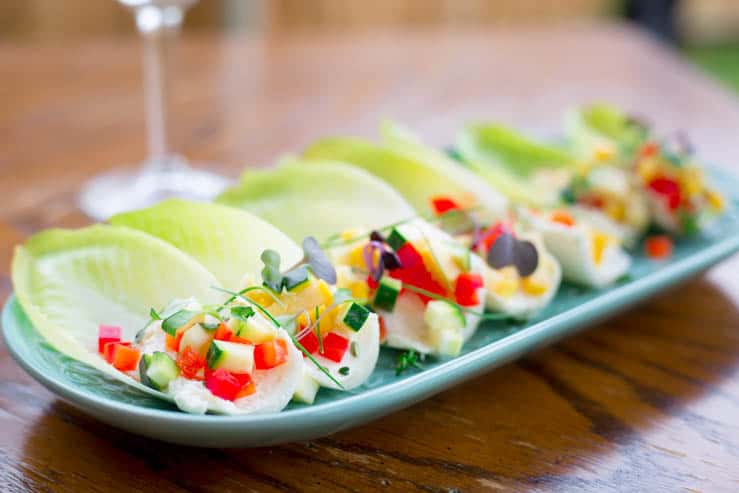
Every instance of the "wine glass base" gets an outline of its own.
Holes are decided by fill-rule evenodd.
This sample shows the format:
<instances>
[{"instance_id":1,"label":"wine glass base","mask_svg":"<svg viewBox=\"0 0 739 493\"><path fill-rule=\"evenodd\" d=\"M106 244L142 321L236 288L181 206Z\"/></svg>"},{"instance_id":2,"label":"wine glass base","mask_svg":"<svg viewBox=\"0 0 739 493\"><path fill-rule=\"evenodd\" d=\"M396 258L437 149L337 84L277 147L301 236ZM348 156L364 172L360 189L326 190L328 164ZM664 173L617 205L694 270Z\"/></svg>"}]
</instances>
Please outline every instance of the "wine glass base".
<instances>
[{"instance_id":1,"label":"wine glass base","mask_svg":"<svg viewBox=\"0 0 739 493\"><path fill-rule=\"evenodd\" d=\"M79 197L79 206L82 211L93 219L103 221L118 213L148 207L168 198L176 197L199 201L211 200L228 186L229 180L216 174L183 166L175 169L168 169L160 171L145 168L137 171L114 171L94 178L85 185Z\"/></svg>"}]
</instances>

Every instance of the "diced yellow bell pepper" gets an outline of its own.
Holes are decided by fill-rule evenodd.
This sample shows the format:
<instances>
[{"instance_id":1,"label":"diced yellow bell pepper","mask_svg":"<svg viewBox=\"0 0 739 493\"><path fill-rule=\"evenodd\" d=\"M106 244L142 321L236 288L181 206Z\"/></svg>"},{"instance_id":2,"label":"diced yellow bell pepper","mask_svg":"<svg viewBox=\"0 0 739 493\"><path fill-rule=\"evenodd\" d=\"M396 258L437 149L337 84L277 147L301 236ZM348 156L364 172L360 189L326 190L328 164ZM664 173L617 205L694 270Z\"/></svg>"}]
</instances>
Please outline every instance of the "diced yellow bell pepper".
<instances>
[{"instance_id":1,"label":"diced yellow bell pepper","mask_svg":"<svg viewBox=\"0 0 739 493\"><path fill-rule=\"evenodd\" d=\"M262 290L254 290L247 293L247 297L262 306L266 308L273 304L274 300L269 294Z\"/></svg>"},{"instance_id":2,"label":"diced yellow bell pepper","mask_svg":"<svg viewBox=\"0 0 739 493\"><path fill-rule=\"evenodd\" d=\"M515 268L509 267L505 267L499 271L500 277L493 281L492 289L494 293L502 297L508 298L509 297L516 293L520 286L520 280Z\"/></svg>"},{"instance_id":3,"label":"diced yellow bell pepper","mask_svg":"<svg viewBox=\"0 0 739 493\"><path fill-rule=\"evenodd\" d=\"M320 294L323 299L323 303L327 306L333 304L333 294L331 289L329 285L321 278L318 282L318 287Z\"/></svg>"},{"instance_id":4,"label":"diced yellow bell pepper","mask_svg":"<svg viewBox=\"0 0 739 493\"><path fill-rule=\"evenodd\" d=\"M601 162L605 162L611 160L615 155L615 151L612 146L606 145L599 145L594 151L594 156L595 160Z\"/></svg>"},{"instance_id":5,"label":"diced yellow bell pepper","mask_svg":"<svg viewBox=\"0 0 739 493\"><path fill-rule=\"evenodd\" d=\"M349 288L351 291L353 297L359 300L367 300L369 297L369 287L367 283L363 280L358 280L350 283Z\"/></svg>"},{"instance_id":6,"label":"diced yellow bell pepper","mask_svg":"<svg viewBox=\"0 0 739 493\"><path fill-rule=\"evenodd\" d=\"M349 255L348 262L350 266L362 269L366 269L367 267L364 261L363 248L364 250L364 244L359 244L350 251Z\"/></svg>"},{"instance_id":7,"label":"diced yellow bell pepper","mask_svg":"<svg viewBox=\"0 0 739 493\"><path fill-rule=\"evenodd\" d=\"M719 212L723 210L725 206L725 204L723 196L717 192L713 190L708 190L706 193L706 198L709 204L714 210Z\"/></svg>"},{"instance_id":8,"label":"diced yellow bell pepper","mask_svg":"<svg viewBox=\"0 0 739 493\"><path fill-rule=\"evenodd\" d=\"M351 229L343 231L340 234L340 238L345 241L349 241L359 236L360 232L359 230L355 229Z\"/></svg>"},{"instance_id":9,"label":"diced yellow bell pepper","mask_svg":"<svg viewBox=\"0 0 739 493\"><path fill-rule=\"evenodd\" d=\"M638 164L637 168L637 172L643 181L644 183L648 183L658 175L659 171L659 164L655 158L646 158L641 160Z\"/></svg>"},{"instance_id":10,"label":"diced yellow bell pepper","mask_svg":"<svg viewBox=\"0 0 739 493\"><path fill-rule=\"evenodd\" d=\"M540 296L546 293L548 289L546 283L538 279L537 280L534 276L530 276L522 279L521 286L522 290L527 294L533 296Z\"/></svg>"},{"instance_id":11,"label":"diced yellow bell pepper","mask_svg":"<svg viewBox=\"0 0 739 493\"><path fill-rule=\"evenodd\" d=\"M606 234L599 231L593 231L592 238L592 254L595 264L598 265L602 262L604 253L606 248L611 241L610 237Z\"/></svg>"}]
</instances>

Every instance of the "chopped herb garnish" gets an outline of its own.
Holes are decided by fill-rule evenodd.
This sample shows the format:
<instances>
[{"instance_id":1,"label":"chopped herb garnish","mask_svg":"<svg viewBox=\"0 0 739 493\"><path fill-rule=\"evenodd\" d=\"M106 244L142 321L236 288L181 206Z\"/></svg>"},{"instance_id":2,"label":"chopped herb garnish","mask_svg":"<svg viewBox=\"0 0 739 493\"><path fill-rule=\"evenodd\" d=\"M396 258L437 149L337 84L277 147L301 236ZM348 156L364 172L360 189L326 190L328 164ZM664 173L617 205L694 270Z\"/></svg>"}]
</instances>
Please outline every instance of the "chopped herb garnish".
<instances>
[{"instance_id":1,"label":"chopped herb garnish","mask_svg":"<svg viewBox=\"0 0 739 493\"><path fill-rule=\"evenodd\" d=\"M161 317L154 308L151 308L149 313L150 315L150 322L156 320L161 320Z\"/></svg>"},{"instance_id":2,"label":"chopped herb garnish","mask_svg":"<svg viewBox=\"0 0 739 493\"><path fill-rule=\"evenodd\" d=\"M212 289L229 294L232 296L226 303L229 303L237 298L239 298L246 302L251 304L261 311L266 317L270 319L277 328L281 328L280 323L273 317L269 311L260 304L253 300L249 298L243 296L239 293L215 286L211 286L211 290ZM243 293L249 289L245 290L242 290Z\"/></svg>"},{"instance_id":3,"label":"chopped herb garnish","mask_svg":"<svg viewBox=\"0 0 739 493\"><path fill-rule=\"evenodd\" d=\"M348 375L350 371L349 367L344 366L344 367L339 368L338 372L342 375L344 376Z\"/></svg>"},{"instance_id":4,"label":"chopped herb garnish","mask_svg":"<svg viewBox=\"0 0 739 493\"><path fill-rule=\"evenodd\" d=\"M419 362L425 360L425 355L417 352L413 350L408 350L400 354L396 364L395 371L396 376L398 376L405 371L412 367L422 369L422 367Z\"/></svg>"},{"instance_id":5,"label":"chopped herb garnish","mask_svg":"<svg viewBox=\"0 0 739 493\"><path fill-rule=\"evenodd\" d=\"M350 353L353 357L357 357L359 356L359 352L358 345L356 341L352 341L350 344Z\"/></svg>"},{"instance_id":6,"label":"chopped herb garnish","mask_svg":"<svg viewBox=\"0 0 739 493\"><path fill-rule=\"evenodd\" d=\"M232 316L240 320L245 321L249 318L255 315L254 308L247 306L233 306L230 310Z\"/></svg>"},{"instance_id":7,"label":"chopped herb garnish","mask_svg":"<svg viewBox=\"0 0 739 493\"><path fill-rule=\"evenodd\" d=\"M176 330L189 322L195 317L200 314L200 312L182 309L167 318L162 322L161 329L172 337L176 336Z\"/></svg>"},{"instance_id":8,"label":"chopped herb garnish","mask_svg":"<svg viewBox=\"0 0 739 493\"><path fill-rule=\"evenodd\" d=\"M337 380L331 375L327 368L320 364L298 341L295 336L290 336L295 345L314 365L340 388L340 389L345 390L344 386Z\"/></svg>"},{"instance_id":9,"label":"chopped herb garnish","mask_svg":"<svg viewBox=\"0 0 739 493\"><path fill-rule=\"evenodd\" d=\"M320 323L319 308L317 305L315 308L315 326L316 324L315 330L316 334L319 344L319 350L320 354L324 354L323 340L320 327Z\"/></svg>"}]
</instances>

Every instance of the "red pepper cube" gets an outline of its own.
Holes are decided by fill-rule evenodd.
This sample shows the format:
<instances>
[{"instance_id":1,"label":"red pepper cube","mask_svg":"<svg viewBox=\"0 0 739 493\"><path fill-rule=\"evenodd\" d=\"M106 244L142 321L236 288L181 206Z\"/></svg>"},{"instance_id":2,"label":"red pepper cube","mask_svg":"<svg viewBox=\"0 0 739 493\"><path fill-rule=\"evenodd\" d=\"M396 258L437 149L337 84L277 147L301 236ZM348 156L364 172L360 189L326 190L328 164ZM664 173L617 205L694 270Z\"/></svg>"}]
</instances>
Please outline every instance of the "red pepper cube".
<instances>
[{"instance_id":1,"label":"red pepper cube","mask_svg":"<svg viewBox=\"0 0 739 493\"><path fill-rule=\"evenodd\" d=\"M214 335L214 339L217 340L230 341L233 335L233 334L229 327L223 322L221 322L218 327Z\"/></svg>"},{"instance_id":2,"label":"red pepper cube","mask_svg":"<svg viewBox=\"0 0 739 493\"><path fill-rule=\"evenodd\" d=\"M304 336L298 339L298 343L303 346L306 351L311 354L315 353L319 348L319 342L315 332L311 330L307 332Z\"/></svg>"},{"instance_id":3,"label":"red pepper cube","mask_svg":"<svg viewBox=\"0 0 739 493\"><path fill-rule=\"evenodd\" d=\"M98 331L98 352L102 354L106 343L115 342L120 342L121 338L122 329L120 327L116 326L100 325Z\"/></svg>"},{"instance_id":4,"label":"red pepper cube","mask_svg":"<svg viewBox=\"0 0 739 493\"><path fill-rule=\"evenodd\" d=\"M674 210L678 208L682 199L682 195L680 185L675 180L664 177L658 177L649 182L649 188L656 193L663 197L667 204L670 210Z\"/></svg>"},{"instance_id":5,"label":"red pepper cube","mask_svg":"<svg viewBox=\"0 0 739 493\"><path fill-rule=\"evenodd\" d=\"M254 358L255 368L261 370L273 368L282 364L287 360L288 350L286 341L282 339L275 339L255 346L254 351Z\"/></svg>"},{"instance_id":6,"label":"red pepper cube","mask_svg":"<svg viewBox=\"0 0 739 493\"><path fill-rule=\"evenodd\" d=\"M445 196L438 196L431 199L432 206L436 215L441 215L448 211L453 210L458 210L462 208L453 200L449 197Z\"/></svg>"},{"instance_id":7,"label":"red pepper cube","mask_svg":"<svg viewBox=\"0 0 739 493\"><path fill-rule=\"evenodd\" d=\"M476 291L483 286L483 279L479 274L467 273L462 273L457 278L455 282L455 298L458 304L464 306L474 306L479 304L479 299Z\"/></svg>"},{"instance_id":8,"label":"red pepper cube","mask_svg":"<svg viewBox=\"0 0 739 493\"><path fill-rule=\"evenodd\" d=\"M323 342L323 349L322 356L332 361L339 363L342 359L349 346L349 340L335 333L331 332L324 337Z\"/></svg>"},{"instance_id":9,"label":"red pepper cube","mask_svg":"<svg viewBox=\"0 0 739 493\"><path fill-rule=\"evenodd\" d=\"M186 346L183 351L178 353L176 362L181 374L185 378L199 380L200 371L206 367L206 359L194 351L190 346Z\"/></svg>"},{"instance_id":10,"label":"red pepper cube","mask_svg":"<svg viewBox=\"0 0 739 493\"><path fill-rule=\"evenodd\" d=\"M214 371L206 371L205 378L205 385L212 394L220 398L231 401L236 400L238 393L243 389L243 378L241 379L234 374L222 369L218 369Z\"/></svg>"}]
</instances>

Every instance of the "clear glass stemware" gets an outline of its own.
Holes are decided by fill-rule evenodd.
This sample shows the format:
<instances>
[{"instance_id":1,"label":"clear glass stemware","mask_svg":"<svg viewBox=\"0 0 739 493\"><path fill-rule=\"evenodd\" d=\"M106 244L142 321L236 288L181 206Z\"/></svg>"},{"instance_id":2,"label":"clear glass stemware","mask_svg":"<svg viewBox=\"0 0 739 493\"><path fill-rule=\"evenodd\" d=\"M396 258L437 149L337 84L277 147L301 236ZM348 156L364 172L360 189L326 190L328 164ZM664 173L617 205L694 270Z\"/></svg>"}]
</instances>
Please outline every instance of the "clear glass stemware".
<instances>
[{"instance_id":1,"label":"clear glass stemware","mask_svg":"<svg viewBox=\"0 0 739 493\"><path fill-rule=\"evenodd\" d=\"M170 150L168 127L170 114L169 107L170 92L168 86L172 80L172 49L180 30L185 11L197 0L118 0L132 10L144 45L144 84L147 130L148 156L139 170L118 170L96 177L87 183L79 198L80 208L93 219L104 220L119 212L145 207L166 198L175 196L199 200L210 200L228 184L226 179L212 173L190 167L184 157Z\"/></svg>"}]
</instances>

